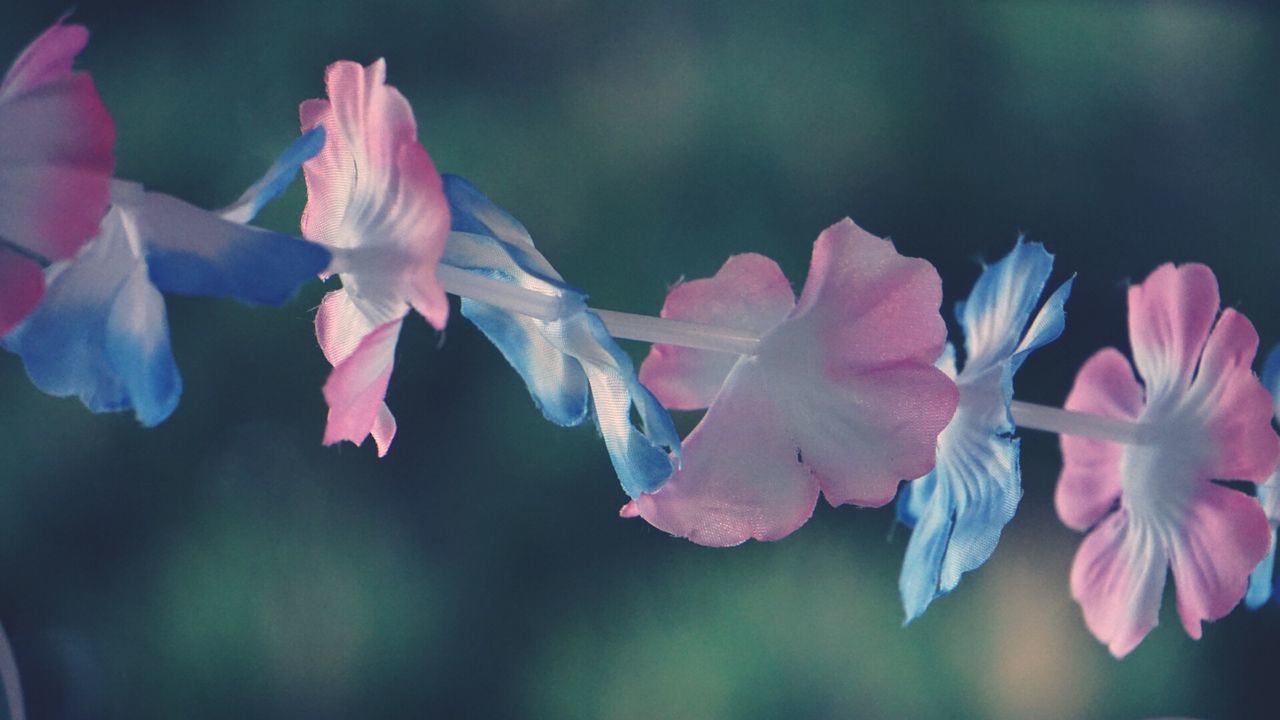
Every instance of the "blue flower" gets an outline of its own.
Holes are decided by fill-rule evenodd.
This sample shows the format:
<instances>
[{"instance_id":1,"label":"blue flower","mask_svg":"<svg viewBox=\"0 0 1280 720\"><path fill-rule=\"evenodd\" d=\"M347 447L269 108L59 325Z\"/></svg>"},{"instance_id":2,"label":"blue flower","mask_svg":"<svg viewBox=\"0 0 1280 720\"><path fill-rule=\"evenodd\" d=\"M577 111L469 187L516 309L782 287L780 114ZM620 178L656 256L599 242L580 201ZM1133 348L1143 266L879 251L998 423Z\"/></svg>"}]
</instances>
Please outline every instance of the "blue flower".
<instances>
[{"instance_id":1,"label":"blue flower","mask_svg":"<svg viewBox=\"0 0 1280 720\"><path fill-rule=\"evenodd\" d=\"M298 238L245 225L266 202L278 195L296 175L300 163L318 152L324 141L322 129L304 135L235 203L219 213L208 212L161 193L146 192L137 184L113 180L111 205L96 235L74 257L46 268L47 293L36 311L2 340L3 345L20 356L32 381L42 390L54 396L78 396L92 412L133 410L140 424L153 427L174 412L181 393L181 380L171 351L163 293L233 298L250 304L279 305L287 301L301 284L324 270L331 260L328 250Z\"/></svg>"},{"instance_id":2,"label":"blue flower","mask_svg":"<svg viewBox=\"0 0 1280 720\"><path fill-rule=\"evenodd\" d=\"M963 573L981 566L993 553L1002 529L1013 516L1021 496L1019 446L1009 408L1013 398L1012 378L1029 353L1058 337L1065 325L1064 305L1070 293L1072 278L1055 291L1032 321L1031 317L1052 269L1053 257L1039 243L1024 243L1021 238L1008 256L983 270L967 302L957 304L956 314L965 337L966 361L963 370L957 373L954 347L948 344L937 365L954 378L961 394L956 414L938 439L937 466L930 474L906 484L898 500L899 519L913 529L898 584L908 622L920 616L932 601L956 588Z\"/></svg>"},{"instance_id":3,"label":"blue flower","mask_svg":"<svg viewBox=\"0 0 1280 720\"><path fill-rule=\"evenodd\" d=\"M549 321L515 313L469 298L462 299L461 312L482 331L523 378L537 406L548 420L562 426L576 426L593 416L624 490L632 497L658 490L673 471L672 452L679 453L679 438L667 411L638 381L631 358L619 348L600 319L586 308L586 294L566 284L538 250L524 227L462 178L444 175L444 187L452 215L451 231L442 264L498 279L560 299L561 314ZM638 428L630 422L633 407L643 427Z\"/></svg>"},{"instance_id":4,"label":"blue flower","mask_svg":"<svg viewBox=\"0 0 1280 720\"><path fill-rule=\"evenodd\" d=\"M1280 468L1276 469L1265 483L1258 486L1257 497L1263 508L1271 528L1270 550L1249 577L1248 588L1244 600L1247 607L1256 610L1264 606L1273 595L1274 589L1273 579L1277 542L1277 528L1280 524ZM1269 354L1265 361L1261 380L1264 386L1272 395L1276 410L1276 416L1280 418L1280 345L1276 345Z\"/></svg>"}]
</instances>

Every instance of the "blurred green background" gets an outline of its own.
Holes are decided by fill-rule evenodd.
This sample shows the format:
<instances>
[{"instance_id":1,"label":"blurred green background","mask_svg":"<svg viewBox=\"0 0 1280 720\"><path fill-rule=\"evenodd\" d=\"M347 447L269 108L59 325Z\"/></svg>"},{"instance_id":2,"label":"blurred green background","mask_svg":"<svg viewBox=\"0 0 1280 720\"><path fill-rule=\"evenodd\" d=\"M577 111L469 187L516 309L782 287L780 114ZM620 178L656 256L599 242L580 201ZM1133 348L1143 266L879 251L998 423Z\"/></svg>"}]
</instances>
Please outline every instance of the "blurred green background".
<instances>
[{"instance_id":1,"label":"blurred green background","mask_svg":"<svg viewBox=\"0 0 1280 720\"><path fill-rule=\"evenodd\" d=\"M1268 716L1276 678L1280 609L1233 613L1193 643L1179 628L1167 593L1161 626L1123 663L1088 635L1066 583L1078 537L1055 520L1051 499L1059 462L1055 437L1025 433L1024 503L992 560L905 629L895 587L906 536L889 511L820 507L813 521L786 541L718 551L697 547L615 514L625 499L591 428L557 429L541 419L515 374L461 317L439 336L418 319L406 324L388 397L401 429L389 456L379 462L370 447L322 448L324 360L313 341L312 316L324 288L316 282L286 309L254 310L223 301L170 299L173 344L188 389L170 421L146 432L129 416L91 416L77 402L40 395L11 355L0 358L0 613L21 665L32 718L703 718ZM1280 12L1264 3L744 3L307 1L190 3L81 1L75 16L95 33L80 65L92 72L119 128L118 175L212 208L232 200L297 133L297 103L323 93L322 70L332 60L388 58L390 80L413 102L424 143L442 170L465 175L526 223L549 259L601 307L656 313L671 282L712 274L728 254L754 250L776 258L799 287L816 233L844 215L940 268L949 305L966 294L982 260L999 258L1022 231L1057 253L1060 278L1079 273L1065 336L1033 357L1017 378L1020 398L1060 404L1081 361L1104 344L1125 345L1124 286L1165 261L1205 261L1217 271L1225 300L1253 318L1266 346L1280 339L1280 86ZM0 14L0 56L5 64L66 6L9 0ZM259 222L294 232L305 195L299 182Z\"/></svg>"}]
</instances>

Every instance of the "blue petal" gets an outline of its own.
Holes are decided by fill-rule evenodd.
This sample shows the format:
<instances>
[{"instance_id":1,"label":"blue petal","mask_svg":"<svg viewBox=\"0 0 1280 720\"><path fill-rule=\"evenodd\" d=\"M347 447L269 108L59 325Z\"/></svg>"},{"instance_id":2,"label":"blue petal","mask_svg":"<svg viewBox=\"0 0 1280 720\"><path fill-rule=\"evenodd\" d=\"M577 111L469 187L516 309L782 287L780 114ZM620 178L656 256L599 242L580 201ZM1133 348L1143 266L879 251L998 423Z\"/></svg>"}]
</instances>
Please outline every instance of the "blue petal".
<instances>
[{"instance_id":1,"label":"blue petal","mask_svg":"<svg viewBox=\"0 0 1280 720\"><path fill-rule=\"evenodd\" d=\"M590 411L590 386L579 362L562 352L538 330L536 319L513 314L487 304L463 298L461 313L480 329L524 380L535 403L547 420L562 426L577 426L587 419Z\"/></svg>"},{"instance_id":2,"label":"blue petal","mask_svg":"<svg viewBox=\"0 0 1280 720\"><path fill-rule=\"evenodd\" d=\"M1035 318L1011 360L1011 371L1015 374L1028 355L1035 350L1058 338L1064 330L1066 322L1065 306L1073 287L1075 277L1073 274L1048 298Z\"/></svg>"},{"instance_id":3,"label":"blue petal","mask_svg":"<svg viewBox=\"0 0 1280 720\"><path fill-rule=\"evenodd\" d=\"M1053 257L1038 243L1026 243L1020 237L1014 248L1006 257L984 269L967 300L956 309L965 338L965 368L971 376L983 372L991 365L1007 361L1014 353L1018 346L1052 269Z\"/></svg>"},{"instance_id":4,"label":"blue petal","mask_svg":"<svg viewBox=\"0 0 1280 720\"><path fill-rule=\"evenodd\" d=\"M528 232L521 223L505 211L495 205L467 180L456 175L444 174L442 178L444 190L449 202L451 214L451 230L495 238L505 244L533 248L534 244Z\"/></svg>"},{"instance_id":5,"label":"blue petal","mask_svg":"<svg viewBox=\"0 0 1280 720\"><path fill-rule=\"evenodd\" d=\"M317 126L294 141L271 166L264 176L247 189L238 200L218 213L223 219L242 224L250 222L264 206L279 195L293 182L302 164L320 152L325 142L324 126Z\"/></svg>"},{"instance_id":6,"label":"blue petal","mask_svg":"<svg viewBox=\"0 0 1280 720\"><path fill-rule=\"evenodd\" d=\"M141 204L129 210L142 245L146 250L151 279L161 291L179 294L234 298L250 304L280 305L288 301L302 284L314 278L328 266L331 254L323 247L294 237L228 221L169 196L159 193L147 193Z\"/></svg>"},{"instance_id":7,"label":"blue petal","mask_svg":"<svg viewBox=\"0 0 1280 720\"><path fill-rule=\"evenodd\" d=\"M1273 414L1280 418L1280 344L1276 344L1269 353L1264 363L1261 380L1265 388L1272 394L1275 407Z\"/></svg>"},{"instance_id":8,"label":"blue petal","mask_svg":"<svg viewBox=\"0 0 1280 720\"><path fill-rule=\"evenodd\" d=\"M1271 597L1273 592L1273 574L1275 562L1277 545L1277 532L1274 527L1271 532L1270 548L1267 554L1251 574L1248 581L1248 588L1244 600L1247 607L1253 610L1259 609L1265 605Z\"/></svg>"},{"instance_id":9,"label":"blue petal","mask_svg":"<svg viewBox=\"0 0 1280 720\"><path fill-rule=\"evenodd\" d=\"M112 210L103 221L101 233L70 260L55 266L50 272L49 287L43 302L21 326L4 338L4 345L20 356L33 383L43 391L59 397L76 396L93 412L110 412L134 409L140 422L151 427L166 418L175 407L182 388L170 350L163 304L159 294L150 286L142 259L132 253L119 210Z\"/></svg>"},{"instance_id":10,"label":"blue petal","mask_svg":"<svg viewBox=\"0 0 1280 720\"><path fill-rule=\"evenodd\" d=\"M598 317L586 310L585 295L566 284L534 246L523 227L461 178L445 175L445 192L450 201L453 229L442 262L566 300L563 315L551 322L518 315L487 304L465 299L462 304L463 315L474 322L519 373L544 416L560 425L576 425L586 420L589 406L624 490L632 497L658 490L673 471L670 450L678 453L679 439L668 413L638 381L631 358L619 348ZM633 407L643 429L631 423Z\"/></svg>"},{"instance_id":11,"label":"blue petal","mask_svg":"<svg viewBox=\"0 0 1280 720\"><path fill-rule=\"evenodd\" d=\"M149 281L145 267L138 265L121 287L109 315L105 335L106 356L131 401L138 420L145 426L153 426L164 420L176 409L181 393L181 382L170 346L165 308L162 296Z\"/></svg>"},{"instance_id":12,"label":"blue petal","mask_svg":"<svg viewBox=\"0 0 1280 720\"><path fill-rule=\"evenodd\" d=\"M914 527L904 559L899 581L899 590L908 623L918 618L938 595L939 577L954 522L954 512L948 500L938 496L946 491L937 484L935 474L931 474L911 482L911 497L922 499L917 508L922 514L911 516L910 525ZM900 500L898 506L900 517L908 503Z\"/></svg>"},{"instance_id":13,"label":"blue petal","mask_svg":"<svg viewBox=\"0 0 1280 720\"><path fill-rule=\"evenodd\" d=\"M1008 408L1013 396L1013 375L1029 353L1059 336L1065 324L1064 304L1071 291L1071 279L1060 286L1031 320L1054 260L1038 243L1024 243L1020 238L1011 254L984 270L967 301L956 309L965 336L967 360L956 376L961 398L954 418L939 437L935 472L908 484L897 501L899 519L914 527L899 583L908 622L922 614L932 600L954 590L964 573L981 566L993 554L1004 526L1012 519L1021 497L1019 450Z\"/></svg>"},{"instance_id":14,"label":"blue petal","mask_svg":"<svg viewBox=\"0 0 1280 720\"><path fill-rule=\"evenodd\" d=\"M584 326L590 331L591 339L574 337L566 350L582 363L590 381L596 422L624 488L633 499L641 493L652 493L661 488L674 470L669 450L679 453L680 440L669 414L651 393L640 384L630 358L616 343L599 317L588 311L575 315L575 326ZM633 405L640 418L643 433L630 422L630 411ZM598 355L602 351L608 355L607 360Z\"/></svg>"}]
</instances>

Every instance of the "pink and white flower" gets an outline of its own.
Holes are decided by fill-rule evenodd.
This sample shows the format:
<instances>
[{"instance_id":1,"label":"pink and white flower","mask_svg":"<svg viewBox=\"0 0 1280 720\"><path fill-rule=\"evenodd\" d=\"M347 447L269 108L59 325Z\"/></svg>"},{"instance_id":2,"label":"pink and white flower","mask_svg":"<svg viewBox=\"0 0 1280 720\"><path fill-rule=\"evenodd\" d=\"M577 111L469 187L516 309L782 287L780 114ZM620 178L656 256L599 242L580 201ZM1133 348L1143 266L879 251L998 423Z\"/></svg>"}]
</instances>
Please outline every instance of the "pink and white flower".
<instances>
[{"instance_id":1,"label":"pink and white flower","mask_svg":"<svg viewBox=\"0 0 1280 720\"><path fill-rule=\"evenodd\" d=\"M300 105L302 131L324 125L327 139L322 152L303 166L309 196L302 220L304 237L327 246L335 256L330 271L339 274L343 288L326 294L315 321L319 344L334 369L323 389L330 410L324 437L325 445L347 440L360 444L372 433L380 455L386 454L395 432L395 421L384 401L401 324L412 307L438 329L444 328L448 314L448 300L436 277L436 268L447 242L451 219L441 180L427 152L418 141L413 111L401 92L385 83L385 62L380 59L367 67L348 61L335 62L326 69L327 99L311 99Z\"/></svg>"},{"instance_id":2,"label":"pink and white flower","mask_svg":"<svg viewBox=\"0 0 1280 720\"><path fill-rule=\"evenodd\" d=\"M732 256L714 277L678 285L667 297L662 317L719 325L761 334L756 354L741 356L656 344L640 370L640 379L669 409L709 409L684 442L683 464L658 493L642 495L623 509L625 516L639 515L657 527L703 545L728 546L750 539L775 540L794 531L810 518L820 491L832 505L882 506L893 499L900 480L922 476L934 467L937 437L951 419L959 399L955 383L933 364L943 349L947 330L939 312L942 284L928 261L900 256L891 242L872 236L847 219L825 230L815 242L808 279L798 302L780 268L770 259L754 254Z\"/></svg>"},{"instance_id":3,"label":"pink and white flower","mask_svg":"<svg viewBox=\"0 0 1280 720\"><path fill-rule=\"evenodd\" d=\"M107 209L110 179L114 166L115 127L88 74L72 71L73 61L88 41L88 31L80 25L63 25L61 20L36 38L20 55L0 83L0 335L7 333L34 309L44 294L44 274L41 263L69 259L96 232Z\"/></svg>"},{"instance_id":4,"label":"pink and white flower","mask_svg":"<svg viewBox=\"0 0 1280 720\"><path fill-rule=\"evenodd\" d=\"M1266 517L1257 500L1212 480L1266 481L1280 459L1280 442L1271 426L1272 400L1251 369L1259 338L1249 320L1232 308L1219 313L1218 285L1211 269L1199 264L1164 265L1129 291L1129 335L1139 382L1126 358L1115 348L1105 348L1091 357L1079 371L1065 408L1140 423L1142 444L1122 444L1068 435L1061 436L1063 467L1056 493L1057 512L1066 525L1088 533L1075 558L1071 574L1072 595L1082 606L1087 627L1118 658L1130 653L1156 624L1166 575L1171 569L1177 589L1177 610L1187 634L1199 639L1202 621L1223 617L1243 598L1249 574L1268 551L1270 535Z\"/></svg>"}]
</instances>

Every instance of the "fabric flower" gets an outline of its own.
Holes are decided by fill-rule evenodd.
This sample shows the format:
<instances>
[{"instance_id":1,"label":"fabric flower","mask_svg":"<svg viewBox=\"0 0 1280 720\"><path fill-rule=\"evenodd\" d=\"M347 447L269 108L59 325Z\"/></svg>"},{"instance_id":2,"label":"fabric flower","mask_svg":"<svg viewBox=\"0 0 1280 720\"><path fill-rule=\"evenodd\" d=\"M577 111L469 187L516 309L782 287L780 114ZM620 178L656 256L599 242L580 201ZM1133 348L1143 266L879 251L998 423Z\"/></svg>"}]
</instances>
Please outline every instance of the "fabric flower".
<instances>
[{"instance_id":1,"label":"fabric flower","mask_svg":"<svg viewBox=\"0 0 1280 720\"><path fill-rule=\"evenodd\" d=\"M324 248L294 237L249 226L228 218L246 221L294 177L301 161L317 152L324 139L322 130L300 137L260 181L221 214L204 211L166 194L145 191L138 184L114 181L111 205L97 235L72 258L52 264L46 271L48 292L33 314L2 340L5 347L21 356L30 378L41 390L56 396L78 396L92 412L133 410L143 426L155 426L175 410L181 393L181 380L171 351L163 293L232 298L252 304L279 305L288 300L300 285L324 269L331 257Z\"/></svg>"},{"instance_id":2,"label":"fabric flower","mask_svg":"<svg viewBox=\"0 0 1280 720\"><path fill-rule=\"evenodd\" d=\"M547 419L561 426L576 426L593 416L625 492L633 497L659 489L674 469L669 451L679 451L679 439L668 413L637 379L630 358L616 343L598 317L586 309L586 294L566 284L536 248L526 229L462 178L446 175L443 184L451 208L452 228L443 263L561 299L562 314L552 321L515 313L469 298L462 298L461 311L493 342L524 380L534 401ZM629 418L634 407L644 429L636 429Z\"/></svg>"},{"instance_id":3,"label":"fabric flower","mask_svg":"<svg viewBox=\"0 0 1280 720\"><path fill-rule=\"evenodd\" d=\"M108 203L108 189L114 165L112 150L116 131L89 75L71 71L74 59L87 43L88 31L80 25L63 25L61 19L27 46L0 82L0 336L9 331L35 308L45 291L42 263L70 258L97 230Z\"/></svg>"},{"instance_id":4,"label":"fabric flower","mask_svg":"<svg viewBox=\"0 0 1280 720\"><path fill-rule=\"evenodd\" d=\"M1057 513L1070 528L1089 532L1072 563L1071 588L1091 632L1119 658L1131 652L1156 624L1166 573L1171 570L1176 584L1178 614L1187 633L1198 640L1202 622L1223 617L1243 598L1249 574L1267 553L1270 534L1266 516L1255 499L1211 480L1266 481L1280 460L1280 440L1271 428L1272 400L1250 368L1259 341L1251 322L1232 308L1219 312L1218 284L1211 270L1200 264L1163 265L1129 292L1129 334L1140 385L1124 355L1112 347L1097 352L1080 369L1065 408L1142 424L1142 444L1125 445L1070 435L1061 436L1063 467L1056 493Z\"/></svg>"},{"instance_id":5,"label":"fabric flower","mask_svg":"<svg viewBox=\"0 0 1280 720\"><path fill-rule=\"evenodd\" d=\"M1254 570L1249 579L1245 602L1250 609L1260 609L1273 595L1273 579L1277 542L1277 529L1280 524L1280 467L1278 467L1263 484L1258 487L1257 496L1267 518L1271 529L1270 549L1265 557ZM1262 383L1272 395L1275 416L1280 418L1280 345L1276 345L1269 354L1264 364Z\"/></svg>"},{"instance_id":6,"label":"fabric flower","mask_svg":"<svg viewBox=\"0 0 1280 720\"><path fill-rule=\"evenodd\" d=\"M832 505L882 506L892 500L900 480L926 474L934 465L937 438L956 410L958 392L953 381L933 365L945 342L945 325L938 311L942 293L937 273L927 261L900 256L889 241L872 236L846 219L822 232L815 243L808 279L797 304L786 277L772 260L753 253L731 257L714 277L685 283L670 291L662 311L663 317L718 325L761 334L756 354L741 356L656 344L641 367L640 378L669 409L709 409L684 442L683 463L660 492L643 495L623 508L623 516L639 515L655 526L703 545L728 546L750 539L774 540L793 532L811 516L820 490Z\"/></svg>"},{"instance_id":7,"label":"fabric flower","mask_svg":"<svg viewBox=\"0 0 1280 720\"><path fill-rule=\"evenodd\" d=\"M983 271L967 301L957 305L956 314L965 338L965 365L957 374L953 347L949 343L937 365L957 383L960 400L954 417L938 438L937 467L929 474L903 486L898 503L899 518L913 529L898 585L908 623L921 615L933 599L949 593L958 585L961 575L982 565L994 551L1003 527L1011 520L1021 497L1019 446L1009 408L1013 397L1013 376L1030 352L1057 338L1065 327L1064 305L1070 293L1071 279L1058 288L1031 320L1052 268L1054 258L1039 244L1019 241L1011 253Z\"/></svg>"},{"instance_id":8,"label":"fabric flower","mask_svg":"<svg viewBox=\"0 0 1280 720\"><path fill-rule=\"evenodd\" d=\"M385 83L385 61L379 60L367 67L346 60L332 64L326 70L327 99L308 100L299 107L303 131L323 125L329 138L322 152L303 166L309 196L302 220L303 235L334 250L333 271L338 273L343 288L326 294L315 320L320 347L334 368L323 389L329 411L323 442L327 445L347 439L359 445L372 433L380 456L385 455L395 434L395 421L384 401L402 320L412 307L439 330L447 323L448 303L435 271L449 233L449 212L438 173L424 148L418 142L413 110L400 92Z\"/></svg>"}]
</instances>

